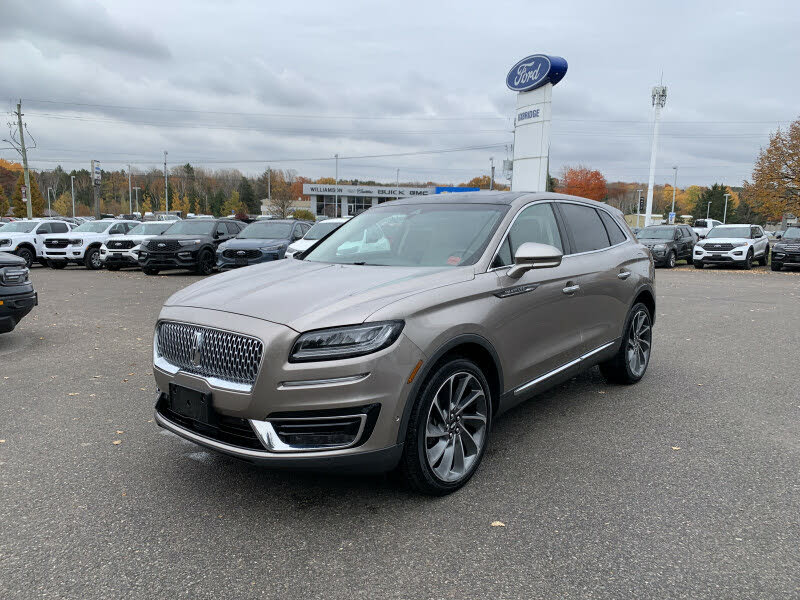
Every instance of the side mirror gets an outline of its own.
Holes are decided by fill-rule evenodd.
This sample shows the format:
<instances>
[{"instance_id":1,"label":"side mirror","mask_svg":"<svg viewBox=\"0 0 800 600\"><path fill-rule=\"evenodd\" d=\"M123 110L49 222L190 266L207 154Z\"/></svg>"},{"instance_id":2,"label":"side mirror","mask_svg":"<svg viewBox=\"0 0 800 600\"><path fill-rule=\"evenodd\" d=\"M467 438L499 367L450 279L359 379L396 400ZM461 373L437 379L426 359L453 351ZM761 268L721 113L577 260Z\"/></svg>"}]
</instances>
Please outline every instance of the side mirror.
<instances>
[{"instance_id":1,"label":"side mirror","mask_svg":"<svg viewBox=\"0 0 800 600\"><path fill-rule=\"evenodd\" d=\"M522 244L518 249L514 257L514 264L507 273L508 277L515 279L519 278L526 272L532 269L551 268L560 266L563 256L562 252L558 249L549 245L530 242Z\"/></svg>"},{"instance_id":2,"label":"side mirror","mask_svg":"<svg viewBox=\"0 0 800 600\"><path fill-rule=\"evenodd\" d=\"M782 238L782 234L779 233L775 235L775 239L780 239Z\"/></svg>"}]
</instances>

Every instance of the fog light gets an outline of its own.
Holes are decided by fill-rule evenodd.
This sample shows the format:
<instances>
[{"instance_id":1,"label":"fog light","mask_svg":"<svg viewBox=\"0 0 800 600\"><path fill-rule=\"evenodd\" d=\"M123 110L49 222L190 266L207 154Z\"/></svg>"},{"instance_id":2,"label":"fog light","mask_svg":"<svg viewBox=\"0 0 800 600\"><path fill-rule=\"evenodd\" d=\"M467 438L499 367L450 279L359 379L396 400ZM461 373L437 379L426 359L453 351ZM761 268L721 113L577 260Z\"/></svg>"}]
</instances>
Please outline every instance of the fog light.
<instances>
[{"instance_id":1,"label":"fog light","mask_svg":"<svg viewBox=\"0 0 800 600\"><path fill-rule=\"evenodd\" d=\"M191 257L191 253L189 252L179 252L178 255L179 257L184 258L189 258Z\"/></svg>"}]
</instances>

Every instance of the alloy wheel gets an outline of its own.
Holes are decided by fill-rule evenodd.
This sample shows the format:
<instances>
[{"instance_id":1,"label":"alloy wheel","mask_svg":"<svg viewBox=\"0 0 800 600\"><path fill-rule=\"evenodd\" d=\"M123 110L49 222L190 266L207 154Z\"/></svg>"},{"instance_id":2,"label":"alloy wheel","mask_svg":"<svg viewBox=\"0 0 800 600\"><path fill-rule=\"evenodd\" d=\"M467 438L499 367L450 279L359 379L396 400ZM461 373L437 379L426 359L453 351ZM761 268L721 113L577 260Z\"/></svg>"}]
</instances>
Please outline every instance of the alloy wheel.
<instances>
[{"instance_id":1,"label":"alloy wheel","mask_svg":"<svg viewBox=\"0 0 800 600\"><path fill-rule=\"evenodd\" d=\"M639 310L634 315L631 321L627 343L626 355L629 369L636 378L641 377L646 369L649 359L652 342L652 331L650 323L650 318L645 310Z\"/></svg>"},{"instance_id":2,"label":"alloy wheel","mask_svg":"<svg viewBox=\"0 0 800 600\"><path fill-rule=\"evenodd\" d=\"M90 260L91 264L94 269L100 269L102 265L101 257L100 256L99 252L96 251L91 255Z\"/></svg>"},{"instance_id":3,"label":"alloy wheel","mask_svg":"<svg viewBox=\"0 0 800 600\"><path fill-rule=\"evenodd\" d=\"M488 409L487 394L480 382L472 373L461 371L449 377L439 388L435 394L428 413L425 435L425 452L428 465L438 479L447 482L456 482L469 475L476 464L486 439Z\"/></svg>"}]
</instances>

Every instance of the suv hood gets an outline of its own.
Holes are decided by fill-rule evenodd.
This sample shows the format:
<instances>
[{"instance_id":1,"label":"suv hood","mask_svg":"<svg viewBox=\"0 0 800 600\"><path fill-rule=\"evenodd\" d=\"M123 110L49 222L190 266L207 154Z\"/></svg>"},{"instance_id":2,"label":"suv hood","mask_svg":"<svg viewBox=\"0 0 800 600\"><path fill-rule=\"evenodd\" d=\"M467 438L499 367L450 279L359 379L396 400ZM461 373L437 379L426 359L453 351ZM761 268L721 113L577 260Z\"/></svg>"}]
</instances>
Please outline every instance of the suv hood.
<instances>
[{"instance_id":1,"label":"suv hood","mask_svg":"<svg viewBox=\"0 0 800 600\"><path fill-rule=\"evenodd\" d=\"M330 264L286 259L240 269L205 279L177 292L164 305L203 308L240 314L286 325L298 331L364 322L371 314L399 299L436 288L471 280L475 277L473 267L390 267Z\"/></svg>"},{"instance_id":2,"label":"suv hood","mask_svg":"<svg viewBox=\"0 0 800 600\"><path fill-rule=\"evenodd\" d=\"M46 239L89 239L97 237L103 237L108 235L104 232L96 233L98 232L76 232L72 232L57 234L46 234Z\"/></svg>"},{"instance_id":3,"label":"suv hood","mask_svg":"<svg viewBox=\"0 0 800 600\"><path fill-rule=\"evenodd\" d=\"M9 267L25 267L25 260L13 254L8 253L4 252L0 252L0 268Z\"/></svg>"},{"instance_id":4,"label":"suv hood","mask_svg":"<svg viewBox=\"0 0 800 600\"><path fill-rule=\"evenodd\" d=\"M740 243L745 242L749 244L755 241L748 238L738 238L734 237L728 238L718 237L720 238L715 237L713 238L707 238L703 241L705 245L721 243Z\"/></svg>"},{"instance_id":5,"label":"suv hood","mask_svg":"<svg viewBox=\"0 0 800 600\"><path fill-rule=\"evenodd\" d=\"M271 246L276 246L286 244L288 240L281 238L252 238L248 239L234 238L224 242L224 247L227 249L250 249Z\"/></svg>"},{"instance_id":6,"label":"suv hood","mask_svg":"<svg viewBox=\"0 0 800 600\"><path fill-rule=\"evenodd\" d=\"M154 237L158 237L158 234L142 235L124 235L116 234L109 237L106 243L106 245L114 241L133 241L138 244L148 240Z\"/></svg>"}]
</instances>

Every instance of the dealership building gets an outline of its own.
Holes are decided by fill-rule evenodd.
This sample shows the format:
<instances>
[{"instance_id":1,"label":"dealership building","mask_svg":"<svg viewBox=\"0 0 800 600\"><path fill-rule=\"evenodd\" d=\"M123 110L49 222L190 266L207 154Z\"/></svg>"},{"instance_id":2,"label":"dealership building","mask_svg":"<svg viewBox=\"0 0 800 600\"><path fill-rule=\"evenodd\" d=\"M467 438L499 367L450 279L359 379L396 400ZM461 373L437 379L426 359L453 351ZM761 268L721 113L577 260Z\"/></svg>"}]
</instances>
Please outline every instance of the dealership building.
<instances>
[{"instance_id":1,"label":"dealership building","mask_svg":"<svg viewBox=\"0 0 800 600\"><path fill-rule=\"evenodd\" d=\"M303 184L303 195L310 197L310 211L317 217L325 217L330 218L356 215L373 206L395 199L424 196L430 196L442 193L476 191L480 188L454 187L408 187L365 185L347 185Z\"/></svg>"}]
</instances>

